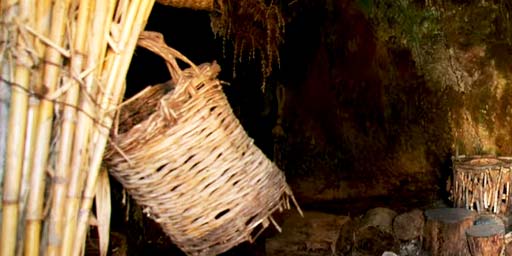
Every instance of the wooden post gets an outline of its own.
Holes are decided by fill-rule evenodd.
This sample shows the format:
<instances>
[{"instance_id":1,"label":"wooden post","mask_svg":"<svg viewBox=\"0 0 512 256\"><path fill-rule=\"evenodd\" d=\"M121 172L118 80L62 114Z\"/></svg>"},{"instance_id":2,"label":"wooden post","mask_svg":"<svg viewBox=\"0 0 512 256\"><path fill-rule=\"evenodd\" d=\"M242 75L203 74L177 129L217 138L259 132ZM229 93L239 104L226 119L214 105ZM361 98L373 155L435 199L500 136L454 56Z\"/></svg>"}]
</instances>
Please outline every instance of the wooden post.
<instances>
[{"instance_id":1,"label":"wooden post","mask_svg":"<svg viewBox=\"0 0 512 256\"><path fill-rule=\"evenodd\" d=\"M425 211L426 221L424 233L425 241L424 246L426 250L430 252L432 256L465 256L470 255L465 232L467 228L471 227L475 218L475 213L469 210L462 208L440 208L438 209L430 209Z\"/></svg>"},{"instance_id":2,"label":"wooden post","mask_svg":"<svg viewBox=\"0 0 512 256\"><path fill-rule=\"evenodd\" d=\"M504 226L497 223L490 223L486 224L476 225L467 229L466 232L469 249L472 256L495 256L500 255L503 250L504 246L504 237L505 231Z\"/></svg>"}]
</instances>

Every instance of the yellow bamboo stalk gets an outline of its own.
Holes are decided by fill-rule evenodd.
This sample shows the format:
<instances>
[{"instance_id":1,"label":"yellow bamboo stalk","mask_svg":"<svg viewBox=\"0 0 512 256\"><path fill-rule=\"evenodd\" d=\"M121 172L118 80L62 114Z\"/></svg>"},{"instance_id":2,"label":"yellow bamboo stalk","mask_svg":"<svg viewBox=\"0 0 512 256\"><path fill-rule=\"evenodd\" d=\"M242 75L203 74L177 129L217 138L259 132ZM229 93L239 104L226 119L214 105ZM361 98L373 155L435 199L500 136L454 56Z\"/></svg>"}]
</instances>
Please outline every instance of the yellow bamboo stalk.
<instances>
[{"instance_id":1,"label":"yellow bamboo stalk","mask_svg":"<svg viewBox=\"0 0 512 256\"><path fill-rule=\"evenodd\" d=\"M111 206L111 196L109 179L108 172L107 168L102 166L97 179L97 189L95 197L96 203L96 213L98 224L97 226L98 230L100 254L102 256L106 256L108 249L110 228Z\"/></svg>"},{"instance_id":2,"label":"yellow bamboo stalk","mask_svg":"<svg viewBox=\"0 0 512 256\"><path fill-rule=\"evenodd\" d=\"M26 217L27 225L25 237L27 245L25 249L27 255L34 255L39 253L40 244L40 240L42 214L42 208L44 201L44 179L47 168L51 135L53 120L54 103L47 99L43 98L39 106L38 115L38 125L32 167L31 193L29 197L31 208ZM51 20L50 40L55 44L59 46L63 44L66 21L70 0L55 1L52 7ZM61 63L62 56L56 48L48 47L45 53L45 59L47 64L44 65L43 81L43 85L48 93L53 93L56 89L60 74L60 68L54 64ZM54 238L50 237L47 239L49 244L55 243ZM52 229L52 223L49 223L49 228Z\"/></svg>"},{"instance_id":3,"label":"yellow bamboo stalk","mask_svg":"<svg viewBox=\"0 0 512 256\"><path fill-rule=\"evenodd\" d=\"M9 7L14 5L20 0L1 0L0 3L0 9L2 12L2 16L4 14L3 12L7 10L8 8ZM3 16L4 18L7 16Z\"/></svg>"},{"instance_id":4,"label":"yellow bamboo stalk","mask_svg":"<svg viewBox=\"0 0 512 256\"><path fill-rule=\"evenodd\" d=\"M11 101L6 146L6 156L3 191L2 220L0 247L0 255L14 255L16 247L18 219L19 217L20 191L23 166L24 146L27 119L28 99L27 91L29 90L31 60L26 48L30 45L29 39L23 35L18 34L15 44L16 55L14 69L14 78L12 82L15 86L11 87ZM31 24L31 2L28 0L17 2L19 12L15 13L15 8L8 10L6 21L13 21L18 18L22 23Z\"/></svg>"},{"instance_id":5,"label":"yellow bamboo stalk","mask_svg":"<svg viewBox=\"0 0 512 256\"><path fill-rule=\"evenodd\" d=\"M131 2L127 13L121 25L122 30L119 42L119 49L121 49L121 54L115 54L112 60L112 65L106 65L112 68L105 71L108 76L106 86L103 91L104 95L101 99L101 110L113 110L122 97L121 93L124 88L124 81L136 44L138 36L145 25L155 0L142 1L136 0ZM96 189L96 185L98 174L110 128L112 124L114 111L105 113L101 121L106 126L102 127L98 126L93 137L93 142L95 149L92 156L84 191L80 212L84 214L79 215L77 231L73 255L79 255L83 250L83 246L87 229L87 223L89 216L92 203L92 197Z\"/></svg>"},{"instance_id":6,"label":"yellow bamboo stalk","mask_svg":"<svg viewBox=\"0 0 512 256\"><path fill-rule=\"evenodd\" d=\"M82 111L78 113L78 121L75 133L75 144L73 150L73 156L71 164L71 170L70 185L68 191L68 206L66 209L66 219L68 222L65 227L64 235L64 239L72 242L64 244L61 253L63 255L70 255L75 238L77 223L77 218L81 192L84 185L86 171L88 166L85 162L88 158L88 152L87 147L91 132L94 127L93 118L95 118L95 112L92 105L90 95L95 95L97 90L97 78L100 73L100 69L107 46L107 36L114 10L117 0L110 1L94 1L93 14L94 19L89 28L89 35L90 35L87 65L86 70L92 69L93 71L87 74L84 79L85 83L80 101L80 108Z\"/></svg>"},{"instance_id":7,"label":"yellow bamboo stalk","mask_svg":"<svg viewBox=\"0 0 512 256\"><path fill-rule=\"evenodd\" d=\"M80 84L77 80L83 68L84 54L87 54L85 44L90 20L91 0L82 0L79 4L77 22L74 22L74 33L72 37L71 61L69 71L71 76L64 80L68 84L62 85L68 87L66 94L62 97L65 104L63 107L61 130L58 140L58 152L52 188L53 195L50 214L50 221L54 226L50 230L49 236L53 238L56 243L50 244L47 251L49 255L61 255L61 251L63 247L70 247L73 241L63 239L65 223L70 222L64 218L67 205L67 192L70 173L70 166L77 111L78 99L80 88Z\"/></svg>"},{"instance_id":8,"label":"yellow bamboo stalk","mask_svg":"<svg viewBox=\"0 0 512 256\"><path fill-rule=\"evenodd\" d=\"M26 179L30 182L30 188L28 194L25 223L24 246L24 251L25 255L39 255L40 227L37 223L40 222L43 204L44 186L45 188L44 177L38 176L31 173L30 178ZM36 12L35 15L36 19L35 26L36 31L40 34L47 37L49 28L51 9L51 0L38 0L35 5ZM33 137L32 146L27 163L27 168L32 171L33 167L36 142L37 133L40 126L39 119L39 99L33 97L32 101L38 104L30 104L30 112L33 113L32 124ZM43 88L42 75L43 67L35 75L35 81L33 91L40 95L42 94ZM35 51L38 57L43 59L45 53L46 47L41 40L36 40L34 44Z\"/></svg>"},{"instance_id":9,"label":"yellow bamboo stalk","mask_svg":"<svg viewBox=\"0 0 512 256\"><path fill-rule=\"evenodd\" d=\"M67 191L66 198L65 221L62 246L60 255L70 255L74 241L80 193L82 186L79 181L83 181L85 168L83 168L83 161L86 157L87 153L85 143L89 137L86 125L91 126L90 117L83 118L85 113L78 113L78 123L74 131L74 142L72 158L70 164L69 183L69 187ZM93 49L102 47L94 39L88 40L90 45L96 48L90 48L91 52L85 49L86 45L78 42L76 40L85 41L84 36L88 35L93 36L98 33L97 29L105 25L95 24L91 18L91 16L100 21L105 21L106 15L98 15L95 11L99 11L105 14L106 9L100 10L105 7L101 6L95 9L95 1L87 1L80 2L79 21L77 26L83 30L81 35L79 34L75 37L75 50L82 52L87 52L88 58L87 62L91 61L91 55L98 59L97 50ZM83 88L83 93L90 94L90 85ZM74 99L73 104L78 106L78 97ZM79 68L75 73L81 72L82 66L81 60ZM85 110L87 114L92 114L90 107ZM94 81L90 79L90 74L86 83L90 84ZM102 5L109 2L100 1ZM72 70L75 63L72 60ZM82 99L88 99L86 94ZM100 40L103 44L107 41ZM90 17L87 20L84 16ZM100 31L99 35L104 35ZM91 74L96 74L99 72L94 72ZM100 25L95 28L94 25Z\"/></svg>"},{"instance_id":10,"label":"yellow bamboo stalk","mask_svg":"<svg viewBox=\"0 0 512 256\"><path fill-rule=\"evenodd\" d=\"M54 2L50 35L50 40L55 44L59 46L63 45L66 34L66 26L69 25L68 14L71 2L70 0L63 0ZM46 249L46 255L55 255L58 253L59 247L62 241L59 232L60 219L55 216L55 211L51 211L51 214L48 219L48 228L47 239L48 243ZM45 85L50 88L48 94L53 93L57 88L59 80L58 80L61 67L56 67L50 64L46 66L45 73L44 72ZM41 105L41 114L46 116L40 120L42 120L40 130L46 130L51 131L52 122L54 107L54 103L45 99ZM49 46L47 53L49 59L51 59L48 63L56 63L58 66L62 61L62 56L53 48ZM45 142L40 146L44 148L44 152L43 158L48 157L48 144L50 137L50 133L46 133L42 132L40 139ZM58 183L64 183L65 181L60 174L60 170L54 168L49 169L55 172L51 174L52 185ZM54 207L55 203L55 194L51 194L54 196L51 200ZM46 166L46 163L40 166ZM48 128L42 128L48 126Z\"/></svg>"},{"instance_id":11,"label":"yellow bamboo stalk","mask_svg":"<svg viewBox=\"0 0 512 256\"><path fill-rule=\"evenodd\" d=\"M0 81L0 184L3 184L3 180L5 163L5 154L6 148L7 130L9 109L10 95L10 87L7 82ZM6 61L0 61L0 75L4 81L11 81L11 70L10 63L7 62L7 55L2 53L0 56L0 60L4 59ZM5 30L0 30L0 38L5 38ZM0 51L5 51L5 44L0 44ZM1 219L2 203L0 199L0 219ZM0 198L2 197L2 188L0 185ZM0 17L5 17L3 10Z\"/></svg>"},{"instance_id":12,"label":"yellow bamboo stalk","mask_svg":"<svg viewBox=\"0 0 512 256\"><path fill-rule=\"evenodd\" d=\"M18 243L18 247L28 249L33 248L30 242L26 243L26 241L31 241L34 239L39 239L39 237L28 239L25 237L26 231L26 219L37 205L30 200L30 194L33 193L31 175L34 151L35 139L37 134L38 120L39 99L36 95L31 95L29 101L29 105L27 121L27 127L23 173L22 200L22 212L25 217L26 218L20 219L19 230L20 234ZM47 0L32 1L32 7L35 12L35 21L32 26L34 26L38 33L47 36L48 27L51 2ZM37 69L39 70L33 69L32 76L31 90L37 94L40 95L42 91L42 68ZM33 52L39 61L43 59L45 50L45 47L40 40L35 39L33 43ZM37 66L42 67L42 64Z\"/></svg>"},{"instance_id":13,"label":"yellow bamboo stalk","mask_svg":"<svg viewBox=\"0 0 512 256\"><path fill-rule=\"evenodd\" d=\"M29 192L30 186L30 180L31 162L33 151L33 147L35 140L36 129L35 124L37 120L36 115L36 110L37 106L35 105L34 100L32 96L30 96L28 105L26 131L24 151L23 162L23 167L21 179L20 190L19 205L20 217L18 221L18 235L17 248L24 248L24 234L25 228L24 228L27 205L27 200Z\"/></svg>"}]
</instances>

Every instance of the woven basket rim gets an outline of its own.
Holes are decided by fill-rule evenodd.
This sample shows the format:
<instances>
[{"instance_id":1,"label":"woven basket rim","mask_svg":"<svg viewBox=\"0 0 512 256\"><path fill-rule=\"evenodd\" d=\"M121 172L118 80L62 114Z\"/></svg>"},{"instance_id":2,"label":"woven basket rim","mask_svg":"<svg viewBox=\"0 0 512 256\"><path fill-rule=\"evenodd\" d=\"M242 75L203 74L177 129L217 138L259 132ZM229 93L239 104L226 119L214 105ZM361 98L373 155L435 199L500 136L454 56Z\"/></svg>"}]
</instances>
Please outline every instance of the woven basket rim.
<instances>
[{"instance_id":1,"label":"woven basket rim","mask_svg":"<svg viewBox=\"0 0 512 256\"><path fill-rule=\"evenodd\" d=\"M495 156L489 155L472 155L470 156L462 156L454 157L453 160L454 166L457 167L473 169L477 170L502 167L512 166L512 157Z\"/></svg>"}]
</instances>

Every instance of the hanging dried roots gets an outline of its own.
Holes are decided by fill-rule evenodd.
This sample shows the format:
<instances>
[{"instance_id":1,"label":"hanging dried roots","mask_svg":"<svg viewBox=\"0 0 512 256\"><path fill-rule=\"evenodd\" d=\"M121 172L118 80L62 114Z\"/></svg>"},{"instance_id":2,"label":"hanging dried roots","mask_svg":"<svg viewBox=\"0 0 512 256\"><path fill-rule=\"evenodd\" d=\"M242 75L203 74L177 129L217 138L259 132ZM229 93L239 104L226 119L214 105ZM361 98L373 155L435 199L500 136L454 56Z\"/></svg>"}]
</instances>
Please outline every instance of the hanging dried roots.
<instances>
[{"instance_id":1,"label":"hanging dried roots","mask_svg":"<svg viewBox=\"0 0 512 256\"><path fill-rule=\"evenodd\" d=\"M235 67L237 63L241 63L245 55L250 60L256 59L257 51L260 55L261 69L263 80L262 90L264 89L266 80L270 75L272 71L272 67L276 62L279 66L280 60L278 49L283 40L284 28L284 20L278 6L272 2L267 5L264 0L248 0L244 1L234 0L219 0L218 4L219 10L211 15L211 27L216 36L223 38L224 52L227 40L233 42L233 77L236 73Z\"/></svg>"}]
</instances>

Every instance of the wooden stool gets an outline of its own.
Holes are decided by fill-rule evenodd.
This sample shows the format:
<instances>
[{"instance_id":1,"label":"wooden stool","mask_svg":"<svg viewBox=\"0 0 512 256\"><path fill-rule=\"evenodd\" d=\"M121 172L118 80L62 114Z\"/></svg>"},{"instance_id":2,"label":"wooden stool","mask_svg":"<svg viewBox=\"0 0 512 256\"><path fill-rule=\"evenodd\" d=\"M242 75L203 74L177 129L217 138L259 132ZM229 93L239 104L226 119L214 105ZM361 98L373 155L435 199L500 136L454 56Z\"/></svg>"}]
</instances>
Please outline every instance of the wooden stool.
<instances>
[{"instance_id":1,"label":"wooden stool","mask_svg":"<svg viewBox=\"0 0 512 256\"><path fill-rule=\"evenodd\" d=\"M476 216L475 212L461 208L441 208L437 209L425 210L426 222L424 232L425 241L424 248L431 253L432 256L465 256L470 255L465 232L467 228L471 227Z\"/></svg>"},{"instance_id":2,"label":"wooden stool","mask_svg":"<svg viewBox=\"0 0 512 256\"><path fill-rule=\"evenodd\" d=\"M466 230L467 239L469 247L470 252L472 256L495 256L500 255L504 248L504 240L505 230L504 226L497 223L488 223L486 224L476 225L471 227Z\"/></svg>"}]
</instances>

